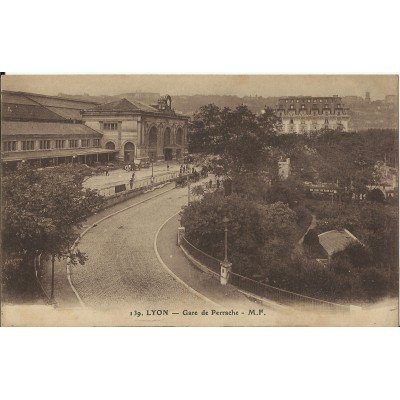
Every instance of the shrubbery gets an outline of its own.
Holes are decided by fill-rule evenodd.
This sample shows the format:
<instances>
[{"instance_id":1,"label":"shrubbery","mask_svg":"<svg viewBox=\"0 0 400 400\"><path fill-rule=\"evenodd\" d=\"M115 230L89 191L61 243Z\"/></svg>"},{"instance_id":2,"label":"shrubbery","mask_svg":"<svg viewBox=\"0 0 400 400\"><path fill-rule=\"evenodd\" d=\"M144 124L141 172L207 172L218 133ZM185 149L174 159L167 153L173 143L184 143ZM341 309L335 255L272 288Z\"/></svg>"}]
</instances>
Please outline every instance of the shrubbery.
<instances>
[{"instance_id":1,"label":"shrubbery","mask_svg":"<svg viewBox=\"0 0 400 400\"><path fill-rule=\"evenodd\" d=\"M224 228L223 217L227 216L230 221L228 225L228 254L230 259L234 261L233 271L249 277L256 275L264 275L265 265L280 265L290 259L290 250L294 244L293 226L297 216L288 206L280 202L268 205L254 202L234 194L227 197L217 193L213 194L206 194L201 202L193 202L183 211L182 222L186 229L186 236L192 244L211 255L222 260L224 252Z\"/></svg>"}]
</instances>

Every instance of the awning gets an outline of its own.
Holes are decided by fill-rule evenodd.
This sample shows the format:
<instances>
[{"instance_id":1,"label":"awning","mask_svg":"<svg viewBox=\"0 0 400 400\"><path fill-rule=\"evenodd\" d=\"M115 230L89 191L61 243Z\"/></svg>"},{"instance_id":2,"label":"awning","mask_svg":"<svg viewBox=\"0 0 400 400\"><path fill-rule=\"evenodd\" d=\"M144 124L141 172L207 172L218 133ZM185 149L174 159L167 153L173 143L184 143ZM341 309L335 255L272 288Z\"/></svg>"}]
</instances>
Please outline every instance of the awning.
<instances>
[{"instance_id":1,"label":"awning","mask_svg":"<svg viewBox=\"0 0 400 400\"><path fill-rule=\"evenodd\" d=\"M118 153L118 150L105 149L99 148L92 148L88 149L81 148L77 149L53 150L30 151L20 152L12 152L2 153L1 157L3 162L12 161L16 161L38 159L44 159L64 157L96 155L97 154L109 154Z\"/></svg>"},{"instance_id":2,"label":"awning","mask_svg":"<svg viewBox=\"0 0 400 400\"><path fill-rule=\"evenodd\" d=\"M164 146L164 149L182 149L183 147L184 146L173 144L169 144L171 145Z\"/></svg>"}]
</instances>

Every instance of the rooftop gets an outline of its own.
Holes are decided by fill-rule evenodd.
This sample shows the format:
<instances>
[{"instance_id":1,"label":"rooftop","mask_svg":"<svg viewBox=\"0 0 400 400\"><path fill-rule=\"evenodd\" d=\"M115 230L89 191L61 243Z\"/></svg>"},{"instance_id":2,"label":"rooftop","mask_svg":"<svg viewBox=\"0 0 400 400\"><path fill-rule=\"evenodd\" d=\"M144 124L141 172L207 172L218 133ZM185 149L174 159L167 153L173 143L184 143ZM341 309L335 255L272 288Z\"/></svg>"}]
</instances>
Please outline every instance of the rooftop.
<instances>
[{"instance_id":1,"label":"rooftop","mask_svg":"<svg viewBox=\"0 0 400 400\"><path fill-rule=\"evenodd\" d=\"M28 136L61 136L65 137L69 136L102 137L101 133L83 124L78 123L74 124L73 123L51 122L29 121L11 121L3 120L1 123L1 128L2 136L9 136L21 135Z\"/></svg>"},{"instance_id":2,"label":"rooftop","mask_svg":"<svg viewBox=\"0 0 400 400\"><path fill-rule=\"evenodd\" d=\"M355 236L345 229L340 231L338 230L332 230L318 235L320 244L325 250L329 257L336 253L344 250L348 245L356 243L361 243Z\"/></svg>"},{"instance_id":3,"label":"rooftop","mask_svg":"<svg viewBox=\"0 0 400 400\"><path fill-rule=\"evenodd\" d=\"M56 96L51 96L22 92L2 91L2 115L3 119L17 120L42 121L57 121L82 120L80 112L81 110L92 107L98 104L94 102L64 98Z\"/></svg>"},{"instance_id":4,"label":"rooftop","mask_svg":"<svg viewBox=\"0 0 400 400\"><path fill-rule=\"evenodd\" d=\"M158 111L154 108L137 101L130 101L125 98L123 99L99 105L93 108L91 108L87 111L123 111L121 112L128 111L147 111L154 112Z\"/></svg>"}]
</instances>

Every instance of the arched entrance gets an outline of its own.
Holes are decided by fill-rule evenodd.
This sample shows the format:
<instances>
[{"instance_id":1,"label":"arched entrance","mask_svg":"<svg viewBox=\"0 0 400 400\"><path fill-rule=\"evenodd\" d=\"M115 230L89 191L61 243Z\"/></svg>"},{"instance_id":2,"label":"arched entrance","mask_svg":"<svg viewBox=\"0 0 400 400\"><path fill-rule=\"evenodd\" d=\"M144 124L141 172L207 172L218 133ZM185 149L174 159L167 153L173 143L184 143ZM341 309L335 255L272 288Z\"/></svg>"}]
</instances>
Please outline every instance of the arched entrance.
<instances>
[{"instance_id":1,"label":"arched entrance","mask_svg":"<svg viewBox=\"0 0 400 400\"><path fill-rule=\"evenodd\" d=\"M171 145L171 129L168 127L167 127L164 132L164 156L166 161L172 160L172 148L168 147Z\"/></svg>"},{"instance_id":2,"label":"arched entrance","mask_svg":"<svg viewBox=\"0 0 400 400\"><path fill-rule=\"evenodd\" d=\"M134 157L135 147L133 143L129 142L127 142L124 147L124 161L126 162L130 162L134 161Z\"/></svg>"},{"instance_id":3,"label":"arched entrance","mask_svg":"<svg viewBox=\"0 0 400 400\"><path fill-rule=\"evenodd\" d=\"M150 129L149 134L149 143L148 154L151 160L156 161L157 157L157 136L158 132L156 127L154 126Z\"/></svg>"},{"instance_id":4,"label":"arched entrance","mask_svg":"<svg viewBox=\"0 0 400 400\"><path fill-rule=\"evenodd\" d=\"M112 142L107 142L105 148L111 150L115 150L115 144Z\"/></svg>"},{"instance_id":5,"label":"arched entrance","mask_svg":"<svg viewBox=\"0 0 400 400\"><path fill-rule=\"evenodd\" d=\"M179 127L176 132L176 143L178 146L182 146L183 144L183 132L182 128ZM176 157L178 161L182 156L182 150L178 148L176 150Z\"/></svg>"}]
</instances>

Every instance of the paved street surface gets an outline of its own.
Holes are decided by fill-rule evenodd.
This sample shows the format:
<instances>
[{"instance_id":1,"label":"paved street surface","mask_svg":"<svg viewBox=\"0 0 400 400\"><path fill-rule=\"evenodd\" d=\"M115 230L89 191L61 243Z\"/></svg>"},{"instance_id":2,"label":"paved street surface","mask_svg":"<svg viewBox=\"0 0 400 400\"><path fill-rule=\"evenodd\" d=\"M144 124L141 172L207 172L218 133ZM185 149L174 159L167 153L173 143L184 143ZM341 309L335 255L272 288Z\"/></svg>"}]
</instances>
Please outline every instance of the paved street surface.
<instances>
[{"instance_id":1,"label":"paved street surface","mask_svg":"<svg viewBox=\"0 0 400 400\"><path fill-rule=\"evenodd\" d=\"M108 219L91 230L83 237L79 245L80 250L86 252L90 259L84 266L73 267L72 274L72 281L87 307L104 310L116 309L143 310L148 308L167 309L171 312L175 310L180 311L184 305L198 308L207 307L207 302L192 293L180 283L174 280L158 261L154 248L154 240L156 232L164 220L180 210L181 206L187 202L187 189L175 189L168 193L132 208Z\"/></svg>"}]
</instances>

